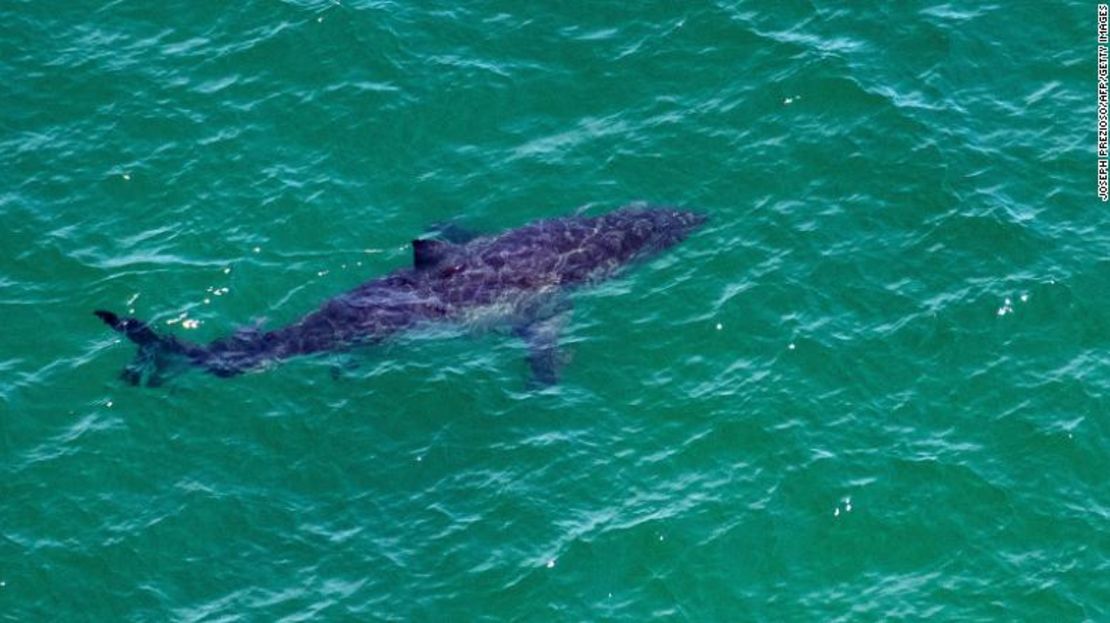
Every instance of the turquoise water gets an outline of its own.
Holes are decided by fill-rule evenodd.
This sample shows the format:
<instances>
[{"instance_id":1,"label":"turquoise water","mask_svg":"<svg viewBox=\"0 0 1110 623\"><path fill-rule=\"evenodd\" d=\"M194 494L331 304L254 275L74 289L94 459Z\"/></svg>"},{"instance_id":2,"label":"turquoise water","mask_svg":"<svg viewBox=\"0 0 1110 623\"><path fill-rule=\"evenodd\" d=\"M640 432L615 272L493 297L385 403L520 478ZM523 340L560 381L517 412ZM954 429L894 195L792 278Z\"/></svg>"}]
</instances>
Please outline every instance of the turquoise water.
<instances>
[{"instance_id":1,"label":"turquoise water","mask_svg":"<svg viewBox=\"0 0 1110 623\"><path fill-rule=\"evenodd\" d=\"M1095 195L1095 7L1094 3L784 2L609 3L275 2L9 2L0 7L0 313L0 621L642 621L655 618L694 621L1104 621L1110 619L1110 407L1110 217ZM116 375L134 353L89 313L97 307L128 311L193 340L212 339L262 318L279 325L313 309L321 300L406 263L408 240L447 218L490 233L580 209L597 214L638 199L710 212L713 222L675 250L577 296L565 339L573 357L558 387L530 392L523 344L498 332L436 340L418 336L351 356L306 358L229 381L191 373L162 388L129 388Z\"/></svg>"}]
</instances>

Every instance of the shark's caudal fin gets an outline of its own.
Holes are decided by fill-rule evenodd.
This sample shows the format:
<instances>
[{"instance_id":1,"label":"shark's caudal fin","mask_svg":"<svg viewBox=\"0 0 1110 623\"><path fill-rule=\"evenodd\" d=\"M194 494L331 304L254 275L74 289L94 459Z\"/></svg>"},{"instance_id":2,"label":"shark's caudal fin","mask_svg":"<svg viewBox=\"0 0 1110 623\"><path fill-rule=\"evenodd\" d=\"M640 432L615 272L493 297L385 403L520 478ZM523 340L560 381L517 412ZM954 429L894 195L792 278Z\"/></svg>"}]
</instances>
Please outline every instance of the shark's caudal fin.
<instances>
[{"instance_id":1,"label":"shark's caudal fin","mask_svg":"<svg viewBox=\"0 0 1110 623\"><path fill-rule=\"evenodd\" d=\"M125 336L140 347L135 358L124 370L120 376L132 385L144 385L153 386L160 385L168 372L175 363L183 363L191 359L196 360L203 351L201 347L188 344L172 336L159 335L145 323L135 318L122 318L110 311L96 310L94 314L115 330Z\"/></svg>"}]
</instances>

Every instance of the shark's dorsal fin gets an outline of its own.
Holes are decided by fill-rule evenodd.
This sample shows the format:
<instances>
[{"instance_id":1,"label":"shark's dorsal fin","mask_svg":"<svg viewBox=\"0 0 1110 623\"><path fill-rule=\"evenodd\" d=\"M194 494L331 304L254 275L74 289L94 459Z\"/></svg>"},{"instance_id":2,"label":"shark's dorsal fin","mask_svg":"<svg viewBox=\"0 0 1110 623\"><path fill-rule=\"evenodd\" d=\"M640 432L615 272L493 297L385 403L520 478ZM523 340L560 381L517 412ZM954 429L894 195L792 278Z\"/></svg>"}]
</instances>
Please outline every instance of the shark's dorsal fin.
<instances>
[{"instance_id":1,"label":"shark's dorsal fin","mask_svg":"<svg viewBox=\"0 0 1110 623\"><path fill-rule=\"evenodd\" d=\"M413 257L413 266L418 270L430 268L435 266L444 260L453 245L452 244L436 240L417 239L412 241Z\"/></svg>"}]
</instances>

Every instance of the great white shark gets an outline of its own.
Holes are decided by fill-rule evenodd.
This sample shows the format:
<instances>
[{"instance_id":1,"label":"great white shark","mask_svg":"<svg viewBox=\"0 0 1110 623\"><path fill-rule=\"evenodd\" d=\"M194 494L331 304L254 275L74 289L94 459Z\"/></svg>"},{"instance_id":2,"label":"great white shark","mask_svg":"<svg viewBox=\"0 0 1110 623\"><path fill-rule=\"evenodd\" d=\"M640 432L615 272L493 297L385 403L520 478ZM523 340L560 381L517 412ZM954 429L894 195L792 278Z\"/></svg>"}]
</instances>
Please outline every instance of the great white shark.
<instances>
[{"instance_id":1,"label":"great white shark","mask_svg":"<svg viewBox=\"0 0 1110 623\"><path fill-rule=\"evenodd\" d=\"M471 237L455 232L446 239L412 240L413 266L401 268L325 301L317 310L288 325L273 330L243 329L204 345L172 335L158 333L141 320L102 310L93 312L107 324L138 345L139 353L121 376L131 384L159 385L174 368L195 367L224 378L259 369L292 357L378 343L398 333L435 323L466 324L481 316L486 324L510 327L529 344L528 361L536 382L544 385L556 382L561 358L558 348L558 326L567 309L565 293L577 287L608 279L629 263L660 253L683 240L707 220L703 214L667 207L633 207L622 208L600 216L572 216L539 221L495 235Z\"/></svg>"}]
</instances>

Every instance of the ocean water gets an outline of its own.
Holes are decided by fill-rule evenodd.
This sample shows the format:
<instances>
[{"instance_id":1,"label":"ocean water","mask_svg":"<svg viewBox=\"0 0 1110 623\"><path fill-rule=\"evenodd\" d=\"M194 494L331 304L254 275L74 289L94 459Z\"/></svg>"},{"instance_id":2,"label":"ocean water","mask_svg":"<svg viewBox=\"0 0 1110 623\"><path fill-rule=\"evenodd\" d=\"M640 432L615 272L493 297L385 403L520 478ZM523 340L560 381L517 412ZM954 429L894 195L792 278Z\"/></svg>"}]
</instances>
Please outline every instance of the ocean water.
<instances>
[{"instance_id":1,"label":"ocean water","mask_svg":"<svg viewBox=\"0 0 1110 623\"><path fill-rule=\"evenodd\" d=\"M1007 621L1110 621L1110 218L1095 185L1095 3L732 1L585 3L325 1L7 2L0 5L0 620L7 621ZM599 214L634 200L681 205L711 214L712 222L678 248L576 296L564 340L573 357L557 387L529 391L523 344L501 333L404 340L342 357L316 356L229 380L189 373L160 388L130 388L117 375L134 352L89 313L96 308L130 311L167 331L205 341L258 321L289 322L332 295L409 262L408 240L447 218L489 233L578 210Z\"/></svg>"}]
</instances>

